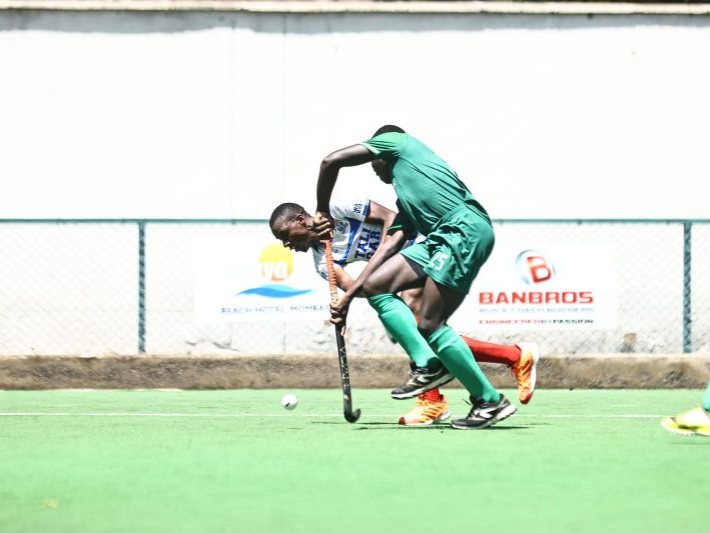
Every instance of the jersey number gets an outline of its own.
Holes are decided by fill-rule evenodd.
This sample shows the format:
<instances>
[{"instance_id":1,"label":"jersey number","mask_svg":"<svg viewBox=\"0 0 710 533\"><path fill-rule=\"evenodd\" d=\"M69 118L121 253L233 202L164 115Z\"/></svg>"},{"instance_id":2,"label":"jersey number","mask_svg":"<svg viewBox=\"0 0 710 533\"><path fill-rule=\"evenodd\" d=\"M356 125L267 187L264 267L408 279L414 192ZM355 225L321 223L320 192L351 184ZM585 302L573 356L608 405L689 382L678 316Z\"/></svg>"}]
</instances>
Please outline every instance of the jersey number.
<instances>
[{"instance_id":1,"label":"jersey number","mask_svg":"<svg viewBox=\"0 0 710 533\"><path fill-rule=\"evenodd\" d=\"M432 270L440 271L450 256L447 254L439 251L435 253L429 263L429 268L434 269Z\"/></svg>"}]
</instances>

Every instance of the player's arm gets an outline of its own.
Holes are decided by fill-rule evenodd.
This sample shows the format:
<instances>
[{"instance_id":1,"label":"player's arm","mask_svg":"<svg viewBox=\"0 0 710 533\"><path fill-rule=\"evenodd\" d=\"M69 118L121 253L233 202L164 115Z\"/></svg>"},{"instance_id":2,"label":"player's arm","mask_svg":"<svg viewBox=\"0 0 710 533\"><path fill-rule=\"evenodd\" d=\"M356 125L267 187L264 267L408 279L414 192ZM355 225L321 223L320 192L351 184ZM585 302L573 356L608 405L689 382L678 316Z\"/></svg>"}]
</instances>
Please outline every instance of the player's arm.
<instances>
[{"instance_id":1,"label":"player's arm","mask_svg":"<svg viewBox=\"0 0 710 533\"><path fill-rule=\"evenodd\" d=\"M370 201L369 213L365 220L370 223L374 223L383 226L382 235L386 236L396 216L396 212L389 209L371 200Z\"/></svg>"},{"instance_id":2,"label":"player's arm","mask_svg":"<svg viewBox=\"0 0 710 533\"><path fill-rule=\"evenodd\" d=\"M340 265L334 263L334 270L336 281L336 286L345 292L350 288L354 280ZM318 254L313 250L314 257L315 269L318 275L328 282L328 275L324 255Z\"/></svg>"},{"instance_id":3,"label":"player's arm","mask_svg":"<svg viewBox=\"0 0 710 533\"><path fill-rule=\"evenodd\" d=\"M412 237L416 233L416 229L412 222L404 213L400 212L396 215L387 235L368 262L366 267L350 287L336 303L331 304L331 323L345 325L346 317L351 300L359 292L370 275L390 258L402 249L407 239Z\"/></svg>"},{"instance_id":4,"label":"player's arm","mask_svg":"<svg viewBox=\"0 0 710 533\"><path fill-rule=\"evenodd\" d=\"M367 265L356 279L350 285L339 301L338 307L343 315L347 313L347 308L352 298L358 296L365 282L370 275L374 271L391 257L398 253L406 241L406 233L401 229L395 229L385 237L369 261Z\"/></svg>"},{"instance_id":5,"label":"player's arm","mask_svg":"<svg viewBox=\"0 0 710 533\"><path fill-rule=\"evenodd\" d=\"M340 268L335 268L336 282L337 285L342 291L347 292L355 281L344 269Z\"/></svg>"},{"instance_id":6,"label":"player's arm","mask_svg":"<svg viewBox=\"0 0 710 533\"><path fill-rule=\"evenodd\" d=\"M344 292L346 292L351 289L355 281L356 280L343 269L336 265L334 269L336 278L336 286ZM361 292L363 291L359 291L353 295L355 297L362 297L365 295ZM327 279L327 273L324 277L324 279Z\"/></svg>"},{"instance_id":7,"label":"player's arm","mask_svg":"<svg viewBox=\"0 0 710 533\"><path fill-rule=\"evenodd\" d=\"M313 228L321 238L329 238L332 227L332 222L329 207L332 194L341 168L361 165L374 160L374 155L364 146L359 144L337 150L325 157L321 163L317 184L317 205Z\"/></svg>"},{"instance_id":8,"label":"player's arm","mask_svg":"<svg viewBox=\"0 0 710 533\"><path fill-rule=\"evenodd\" d=\"M369 223L376 224L383 227L383 234L385 236L396 216L395 212L371 200L369 202L368 213L364 220ZM342 291L346 292L352 288L356 280L351 276L342 268L335 268L337 285ZM361 290L354 290L353 297L360 297L364 296Z\"/></svg>"}]
</instances>

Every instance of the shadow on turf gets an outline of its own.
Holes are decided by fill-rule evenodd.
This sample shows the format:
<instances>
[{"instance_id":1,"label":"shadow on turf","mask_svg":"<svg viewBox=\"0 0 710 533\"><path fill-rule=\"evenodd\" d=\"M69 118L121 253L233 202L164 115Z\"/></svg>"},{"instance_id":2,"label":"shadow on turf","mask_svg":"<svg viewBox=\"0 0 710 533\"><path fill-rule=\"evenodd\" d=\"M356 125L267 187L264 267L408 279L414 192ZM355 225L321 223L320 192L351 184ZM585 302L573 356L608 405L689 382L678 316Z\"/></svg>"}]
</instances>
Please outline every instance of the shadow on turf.
<instances>
[{"instance_id":1,"label":"shadow on turf","mask_svg":"<svg viewBox=\"0 0 710 533\"><path fill-rule=\"evenodd\" d=\"M313 424L338 425L353 425L357 430L380 429L391 429L414 430L420 431L435 430L452 429L449 424L435 424L427 426L407 427L391 422L361 422L353 424L348 424L347 422L333 421L314 421ZM512 425L500 426L497 425L490 428L485 428L493 431L529 429L531 426L510 426ZM476 431L474 430L466 430L469 431Z\"/></svg>"},{"instance_id":2,"label":"shadow on turf","mask_svg":"<svg viewBox=\"0 0 710 533\"><path fill-rule=\"evenodd\" d=\"M671 443L672 445L687 446L705 446L710 445L710 438L706 437L698 436L690 436L691 440Z\"/></svg>"}]
</instances>

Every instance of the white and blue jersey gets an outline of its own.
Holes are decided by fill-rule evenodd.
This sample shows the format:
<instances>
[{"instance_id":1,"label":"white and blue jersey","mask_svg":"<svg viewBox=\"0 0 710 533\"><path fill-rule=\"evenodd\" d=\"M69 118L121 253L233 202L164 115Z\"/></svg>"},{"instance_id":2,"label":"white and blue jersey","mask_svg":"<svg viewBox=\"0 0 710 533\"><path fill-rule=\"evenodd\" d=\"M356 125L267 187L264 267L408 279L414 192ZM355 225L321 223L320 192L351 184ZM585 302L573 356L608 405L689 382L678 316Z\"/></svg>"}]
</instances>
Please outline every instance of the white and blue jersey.
<instances>
[{"instance_id":1,"label":"white and blue jersey","mask_svg":"<svg viewBox=\"0 0 710 533\"><path fill-rule=\"evenodd\" d=\"M333 236L331 244L334 266L343 268L348 264L358 261L368 261L373 255L384 238L382 224L365 222L369 214L370 208L370 199L355 199L347 202L335 202L330 204L330 212L334 220ZM328 280L325 256L325 250L323 245L316 245L312 250L316 270L324 280ZM406 246L411 245L415 240L407 241Z\"/></svg>"}]
</instances>

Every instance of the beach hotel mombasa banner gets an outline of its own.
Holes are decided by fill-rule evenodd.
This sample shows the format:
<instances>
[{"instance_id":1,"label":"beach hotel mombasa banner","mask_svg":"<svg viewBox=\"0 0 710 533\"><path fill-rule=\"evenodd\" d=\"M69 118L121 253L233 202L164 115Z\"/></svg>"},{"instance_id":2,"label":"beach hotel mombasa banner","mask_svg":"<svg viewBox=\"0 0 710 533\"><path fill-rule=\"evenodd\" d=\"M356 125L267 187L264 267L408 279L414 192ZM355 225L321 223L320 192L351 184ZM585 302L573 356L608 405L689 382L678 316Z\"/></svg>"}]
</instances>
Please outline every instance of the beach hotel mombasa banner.
<instances>
[{"instance_id":1,"label":"beach hotel mombasa banner","mask_svg":"<svg viewBox=\"0 0 710 533\"><path fill-rule=\"evenodd\" d=\"M247 235L223 235L200 238L194 242L195 279L195 317L199 322L230 322L264 320L328 319L330 297L328 285L315 271L311 252L296 253L283 246L281 242L275 240L268 229L264 231L254 231Z\"/></svg>"},{"instance_id":2,"label":"beach hotel mombasa banner","mask_svg":"<svg viewBox=\"0 0 710 533\"><path fill-rule=\"evenodd\" d=\"M601 244L518 244L496 243L493 253L472 286L470 294L451 320L452 326L468 331L503 330L592 330L616 327L616 309L617 305L615 260L612 246Z\"/></svg>"}]
</instances>

